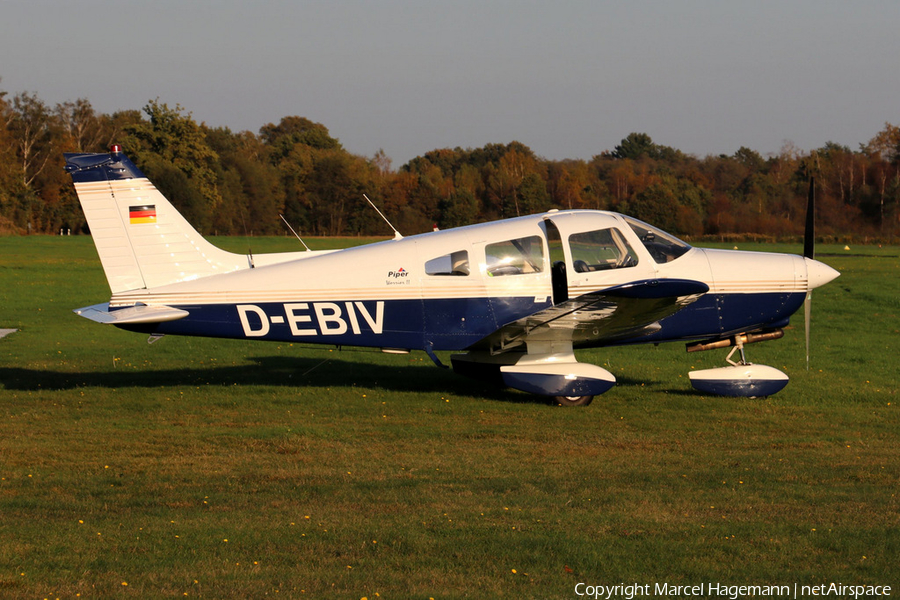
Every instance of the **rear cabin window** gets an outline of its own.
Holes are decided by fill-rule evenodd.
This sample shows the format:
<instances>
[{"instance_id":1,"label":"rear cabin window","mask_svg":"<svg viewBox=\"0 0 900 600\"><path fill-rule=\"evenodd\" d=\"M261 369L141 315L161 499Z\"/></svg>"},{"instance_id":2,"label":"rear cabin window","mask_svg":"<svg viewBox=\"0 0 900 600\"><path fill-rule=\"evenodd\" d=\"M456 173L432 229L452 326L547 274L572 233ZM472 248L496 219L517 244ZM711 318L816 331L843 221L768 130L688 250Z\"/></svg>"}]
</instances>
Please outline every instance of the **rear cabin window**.
<instances>
[{"instance_id":1,"label":"rear cabin window","mask_svg":"<svg viewBox=\"0 0 900 600\"><path fill-rule=\"evenodd\" d=\"M485 247L486 261L486 268L488 276L502 276L528 274L541 272L543 268L544 256L543 242L541 236L531 236L490 244Z\"/></svg>"},{"instance_id":2,"label":"rear cabin window","mask_svg":"<svg viewBox=\"0 0 900 600\"><path fill-rule=\"evenodd\" d=\"M425 263L425 271L427 275L436 276L466 276L470 273L468 254L467 250L462 250L431 259Z\"/></svg>"},{"instance_id":3,"label":"rear cabin window","mask_svg":"<svg viewBox=\"0 0 900 600\"><path fill-rule=\"evenodd\" d=\"M575 271L581 273L628 267L638 265L638 257L619 230L614 228L605 229L573 234L569 236L569 245Z\"/></svg>"}]
</instances>

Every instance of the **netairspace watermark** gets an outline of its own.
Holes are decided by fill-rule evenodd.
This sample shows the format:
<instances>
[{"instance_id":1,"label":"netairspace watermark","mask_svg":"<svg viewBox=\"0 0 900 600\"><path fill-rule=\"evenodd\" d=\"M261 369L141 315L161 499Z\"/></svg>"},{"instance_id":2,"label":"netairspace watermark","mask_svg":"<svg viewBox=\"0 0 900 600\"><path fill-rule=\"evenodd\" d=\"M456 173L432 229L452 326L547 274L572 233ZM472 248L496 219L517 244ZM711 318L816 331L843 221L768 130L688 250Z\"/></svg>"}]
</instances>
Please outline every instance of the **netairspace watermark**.
<instances>
[{"instance_id":1,"label":"netairspace watermark","mask_svg":"<svg viewBox=\"0 0 900 600\"><path fill-rule=\"evenodd\" d=\"M891 586L832 583L826 583L815 585L805 585L797 583L789 585L733 585L709 582L692 585L677 585L666 583L640 584L636 583L607 585L581 582L575 585L574 591L576 596L596 600L632 600L644 598L675 597L681 598L696 597L712 598L719 597L735 600L746 597L793 599L823 597L860 599L858 598L889 597L893 594Z\"/></svg>"}]
</instances>

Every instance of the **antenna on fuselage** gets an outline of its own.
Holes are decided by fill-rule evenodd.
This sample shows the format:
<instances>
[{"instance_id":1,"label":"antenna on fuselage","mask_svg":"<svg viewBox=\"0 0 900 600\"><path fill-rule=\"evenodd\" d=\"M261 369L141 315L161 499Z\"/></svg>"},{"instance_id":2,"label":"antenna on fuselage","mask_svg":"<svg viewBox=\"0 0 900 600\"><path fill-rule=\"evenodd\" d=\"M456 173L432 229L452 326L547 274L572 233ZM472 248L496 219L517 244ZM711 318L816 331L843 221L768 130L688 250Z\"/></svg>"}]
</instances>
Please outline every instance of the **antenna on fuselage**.
<instances>
[{"instance_id":1,"label":"antenna on fuselage","mask_svg":"<svg viewBox=\"0 0 900 600\"><path fill-rule=\"evenodd\" d=\"M394 232L394 239L402 239L403 237L399 232L376 206L368 197L365 193L363 196L370 205L378 214L389 226Z\"/></svg>"},{"instance_id":2,"label":"antenna on fuselage","mask_svg":"<svg viewBox=\"0 0 900 600\"><path fill-rule=\"evenodd\" d=\"M311 251L311 250L297 233L291 226L284 216L282 214L278 214L288 228L293 234L297 238L307 251Z\"/></svg>"}]
</instances>

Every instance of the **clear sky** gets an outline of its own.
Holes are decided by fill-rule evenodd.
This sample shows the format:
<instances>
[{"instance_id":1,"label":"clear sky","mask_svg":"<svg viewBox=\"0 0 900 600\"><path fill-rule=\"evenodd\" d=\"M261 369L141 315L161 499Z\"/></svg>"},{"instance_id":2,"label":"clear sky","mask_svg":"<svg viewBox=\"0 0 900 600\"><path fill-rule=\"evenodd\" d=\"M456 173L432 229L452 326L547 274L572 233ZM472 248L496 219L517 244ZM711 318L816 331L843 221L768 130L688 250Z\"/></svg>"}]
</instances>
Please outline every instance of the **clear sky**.
<instances>
[{"instance_id":1,"label":"clear sky","mask_svg":"<svg viewBox=\"0 0 900 600\"><path fill-rule=\"evenodd\" d=\"M141 0L0 0L0 91L33 92L49 104L86 97L99 113L141 108L151 99L183 106L198 122L252 131L292 114L325 124L350 152L370 156L382 147L396 167L432 149L520 141L547 159L592 158L634 131L648 133L656 142L698 155L732 153L744 145L765 154L778 152L787 140L805 151L833 141L855 149L882 130L885 122L900 123L900 1L764 0L742 2L727 0L551 0L417 0Z\"/></svg>"}]
</instances>

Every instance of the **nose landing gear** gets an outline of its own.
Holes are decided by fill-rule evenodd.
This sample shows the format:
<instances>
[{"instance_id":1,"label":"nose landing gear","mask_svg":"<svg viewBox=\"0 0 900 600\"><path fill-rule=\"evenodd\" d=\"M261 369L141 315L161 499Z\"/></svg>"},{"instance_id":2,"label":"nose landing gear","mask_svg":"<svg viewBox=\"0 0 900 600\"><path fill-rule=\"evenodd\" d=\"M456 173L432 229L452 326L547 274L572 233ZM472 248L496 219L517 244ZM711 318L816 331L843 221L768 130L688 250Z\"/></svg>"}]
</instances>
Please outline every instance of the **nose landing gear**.
<instances>
[{"instance_id":1,"label":"nose landing gear","mask_svg":"<svg viewBox=\"0 0 900 600\"><path fill-rule=\"evenodd\" d=\"M692 385L696 390L711 394L736 397L751 397L768 396L776 393L785 387L789 380L788 375L773 367L762 365L756 365L747 361L744 350L744 344L767 339L774 339L783 335L781 330L758 334L740 334L728 339L707 343L688 345L688 352L729 346L733 346L726 359L730 366L689 372L689 377ZM740 354L740 359L737 363L732 358L736 351Z\"/></svg>"}]
</instances>

